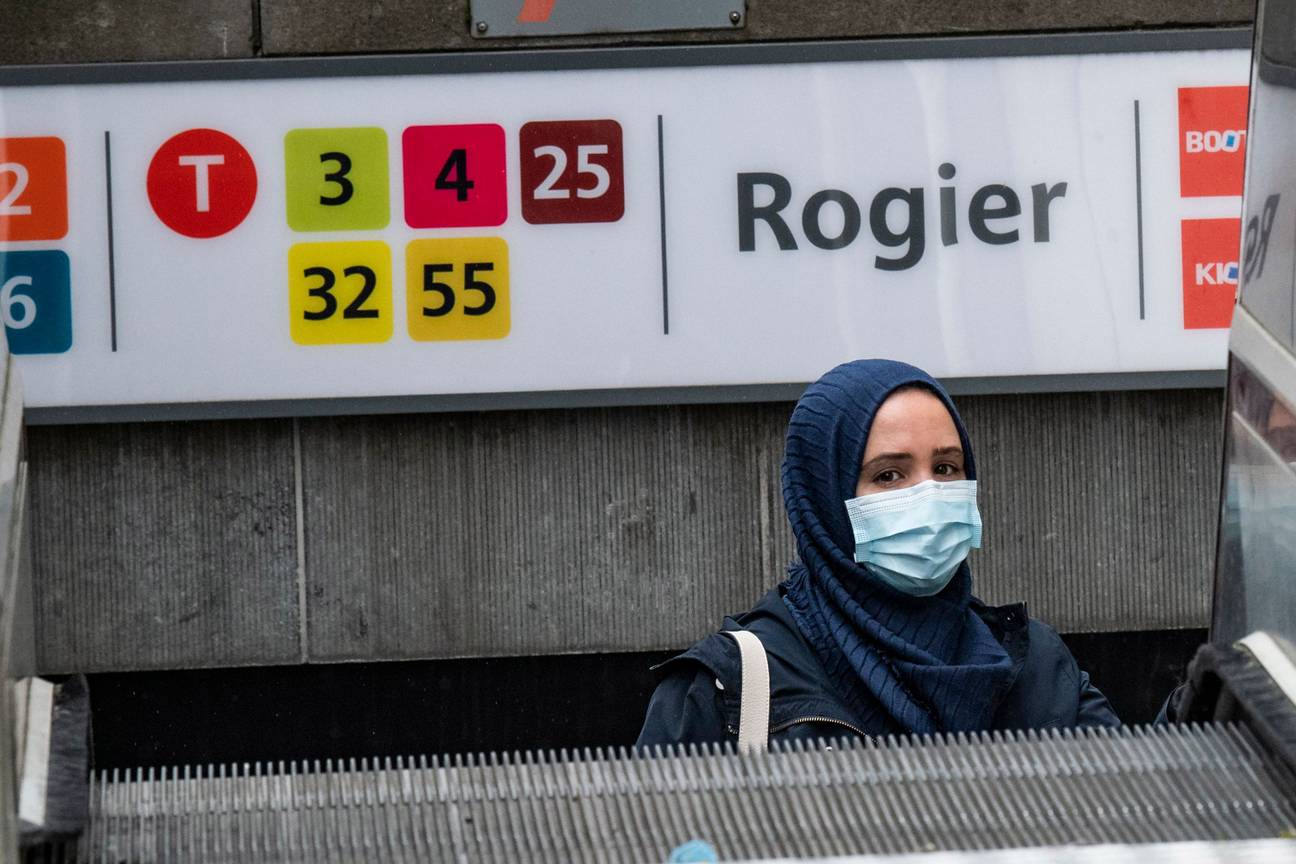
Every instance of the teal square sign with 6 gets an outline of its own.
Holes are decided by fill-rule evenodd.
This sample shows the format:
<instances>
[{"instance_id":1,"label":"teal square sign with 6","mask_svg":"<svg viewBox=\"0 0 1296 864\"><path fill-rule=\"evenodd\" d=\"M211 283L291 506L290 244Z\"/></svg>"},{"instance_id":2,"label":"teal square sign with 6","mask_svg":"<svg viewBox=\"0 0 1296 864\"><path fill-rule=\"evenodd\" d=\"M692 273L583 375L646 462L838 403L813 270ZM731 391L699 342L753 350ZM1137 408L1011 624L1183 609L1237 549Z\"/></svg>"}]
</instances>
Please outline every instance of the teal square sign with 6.
<instances>
[{"instance_id":1,"label":"teal square sign with 6","mask_svg":"<svg viewBox=\"0 0 1296 864\"><path fill-rule=\"evenodd\" d=\"M0 317L3 321L10 352L15 355L32 354L56 354L68 351L72 343L72 335L69 257L64 251L20 251L0 253Z\"/></svg>"}]
</instances>

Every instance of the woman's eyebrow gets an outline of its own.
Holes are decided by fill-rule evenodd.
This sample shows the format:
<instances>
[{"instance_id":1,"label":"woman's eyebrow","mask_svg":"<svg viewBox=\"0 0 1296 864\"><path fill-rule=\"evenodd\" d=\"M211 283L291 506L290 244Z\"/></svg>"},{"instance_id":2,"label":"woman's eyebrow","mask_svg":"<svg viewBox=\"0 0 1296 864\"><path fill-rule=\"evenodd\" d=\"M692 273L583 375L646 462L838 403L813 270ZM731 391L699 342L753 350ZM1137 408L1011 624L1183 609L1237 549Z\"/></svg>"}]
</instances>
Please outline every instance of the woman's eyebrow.
<instances>
[{"instance_id":1,"label":"woman's eyebrow","mask_svg":"<svg viewBox=\"0 0 1296 864\"><path fill-rule=\"evenodd\" d=\"M912 461L914 457L908 452L897 451L879 454L861 466L861 473L865 473L872 466L878 463L886 462L905 461Z\"/></svg>"},{"instance_id":2,"label":"woman's eyebrow","mask_svg":"<svg viewBox=\"0 0 1296 864\"><path fill-rule=\"evenodd\" d=\"M963 449L959 446L946 446L948 447L936 448L932 451L932 456L955 455L963 456Z\"/></svg>"}]
</instances>

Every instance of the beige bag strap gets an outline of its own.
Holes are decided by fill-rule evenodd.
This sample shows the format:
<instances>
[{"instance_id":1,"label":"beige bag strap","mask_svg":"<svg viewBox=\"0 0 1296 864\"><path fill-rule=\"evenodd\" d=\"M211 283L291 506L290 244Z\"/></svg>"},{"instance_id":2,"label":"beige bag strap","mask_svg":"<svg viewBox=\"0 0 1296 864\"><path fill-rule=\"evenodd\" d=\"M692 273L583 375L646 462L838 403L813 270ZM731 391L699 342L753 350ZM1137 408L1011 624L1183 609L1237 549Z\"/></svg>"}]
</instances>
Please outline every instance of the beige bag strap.
<instances>
[{"instance_id":1,"label":"beige bag strap","mask_svg":"<svg viewBox=\"0 0 1296 864\"><path fill-rule=\"evenodd\" d=\"M764 752L767 748L769 731L770 703L770 683L768 663L766 652L759 638L749 630L722 631L737 642L741 657L740 708L738 739L738 753Z\"/></svg>"}]
</instances>

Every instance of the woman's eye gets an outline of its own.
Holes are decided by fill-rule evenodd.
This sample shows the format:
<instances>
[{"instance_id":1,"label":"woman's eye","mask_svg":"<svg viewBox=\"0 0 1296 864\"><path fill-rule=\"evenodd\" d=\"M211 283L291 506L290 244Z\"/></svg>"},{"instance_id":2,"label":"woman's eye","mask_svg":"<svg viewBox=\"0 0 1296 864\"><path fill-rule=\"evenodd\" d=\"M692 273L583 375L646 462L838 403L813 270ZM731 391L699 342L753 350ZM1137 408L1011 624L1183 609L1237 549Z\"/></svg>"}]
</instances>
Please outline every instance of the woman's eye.
<instances>
[{"instance_id":1,"label":"woman's eye","mask_svg":"<svg viewBox=\"0 0 1296 864\"><path fill-rule=\"evenodd\" d=\"M900 476L899 472L894 469L887 469L877 474L873 479L874 483L883 485L895 482L899 480Z\"/></svg>"},{"instance_id":2,"label":"woman's eye","mask_svg":"<svg viewBox=\"0 0 1296 864\"><path fill-rule=\"evenodd\" d=\"M940 476L956 476L961 474L962 470L960 466L950 463L943 463L935 467L935 473Z\"/></svg>"}]
</instances>

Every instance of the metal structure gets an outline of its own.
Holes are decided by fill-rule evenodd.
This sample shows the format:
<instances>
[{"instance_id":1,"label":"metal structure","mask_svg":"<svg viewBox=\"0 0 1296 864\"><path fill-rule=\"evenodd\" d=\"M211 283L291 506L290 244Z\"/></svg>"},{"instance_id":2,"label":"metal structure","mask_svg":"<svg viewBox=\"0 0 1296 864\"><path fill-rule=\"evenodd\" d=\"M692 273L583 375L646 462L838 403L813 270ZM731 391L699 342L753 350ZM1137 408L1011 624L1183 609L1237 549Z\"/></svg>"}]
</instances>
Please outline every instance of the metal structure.
<instances>
[{"instance_id":1,"label":"metal structure","mask_svg":"<svg viewBox=\"0 0 1296 864\"><path fill-rule=\"evenodd\" d=\"M25 736L15 734L24 724L18 713L25 707L16 697L16 682L34 672L33 612L30 578L30 555L26 517L27 477L23 435L23 404L21 387L7 352L0 352L0 860L12 860L16 855L19 832L19 777L22 764L26 757Z\"/></svg>"},{"instance_id":2,"label":"metal structure","mask_svg":"<svg viewBox=\"0 0 1296 864\"><path fill-rule=\"evenodd\" d=\"M1212 640L1224 645L1258 629L1272 630L1296 641L1296 591L1292 590L1291 574L1296 557L1296 542L1292 530L1296 513L1296 269L1296 245L1291 240L1296 230L1296 166L1292 158L1293 111L1296 107L1296 11L1290 3L1262 2L1253 61L1249 149L1243 219L1241 293L1230 336L1230 367L1224 477L1212 618Z\"/></svg>"},{"instance_id":3,"label":"metal structure","mask_svg":"<svg viewBox=\"0 0 1296 864\"><path fill-rule=\"evenodd\" d=\"M1242 725L986 734L897 739L745 755L714 747L634 753L538 754L346 764L215 766L97 776L92 793L92 824L83 841L82 861L471 861L475 862L664 861L674 846L704 837L726 860L1085 844L1241 840L1290 834L1296 825L1296 790L1290 768L1273 758Z\"/></svg>"}]
</instances>

